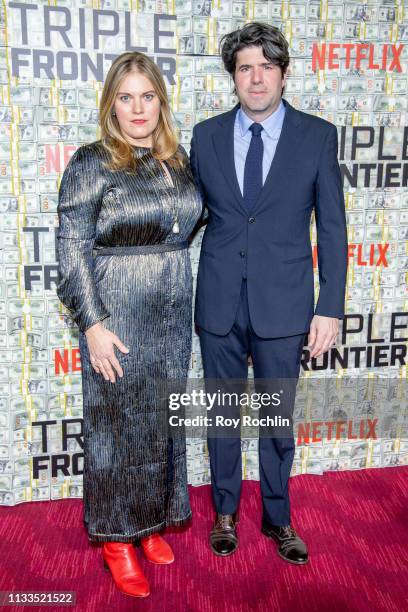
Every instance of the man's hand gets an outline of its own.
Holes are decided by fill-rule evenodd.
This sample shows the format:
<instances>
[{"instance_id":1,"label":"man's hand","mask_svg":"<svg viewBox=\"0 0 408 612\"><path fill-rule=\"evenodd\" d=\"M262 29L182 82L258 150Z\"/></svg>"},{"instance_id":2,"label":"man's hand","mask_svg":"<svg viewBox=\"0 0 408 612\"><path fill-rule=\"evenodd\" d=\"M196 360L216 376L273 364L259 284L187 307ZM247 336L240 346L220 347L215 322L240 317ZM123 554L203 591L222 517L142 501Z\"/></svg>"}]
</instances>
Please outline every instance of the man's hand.
<instances>
[{"instance_id":1,"label":"man's hand","mask_svg":"<svg viewBox=\"0 0 408 612\"><path fill-rule=\"evenodd\" d=\"M311 350L310 353L310 357L317 357L326 352L329 348L335 344L336 339L339 329L339 320L335 318L318 315L314 315L310 325L310 331L308 341L308 345Z\"/></svg>"}]
</instances>

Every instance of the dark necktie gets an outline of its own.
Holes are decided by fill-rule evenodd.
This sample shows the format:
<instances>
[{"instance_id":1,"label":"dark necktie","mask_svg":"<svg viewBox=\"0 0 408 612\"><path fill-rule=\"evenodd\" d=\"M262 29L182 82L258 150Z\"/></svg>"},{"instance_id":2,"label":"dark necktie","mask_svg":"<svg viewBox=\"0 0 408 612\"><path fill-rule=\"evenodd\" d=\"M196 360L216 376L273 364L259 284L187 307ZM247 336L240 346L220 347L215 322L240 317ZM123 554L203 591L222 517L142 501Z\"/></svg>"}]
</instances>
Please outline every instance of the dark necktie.
<instances>
[{"instance_id":1,"label":"dark necktie","mask_svg":"<svg viewBox=\"0 0 408 612\"><path fill-rule=\"evenodd\" d=\"M261 133L263 129L262 125L258 123L254 123L248 128L252 131L252 136L245 162L244 173L243 192L243 196L246 207L251 210L255 203L263 186L263 143Z\"/></svg>"}]
</instances>

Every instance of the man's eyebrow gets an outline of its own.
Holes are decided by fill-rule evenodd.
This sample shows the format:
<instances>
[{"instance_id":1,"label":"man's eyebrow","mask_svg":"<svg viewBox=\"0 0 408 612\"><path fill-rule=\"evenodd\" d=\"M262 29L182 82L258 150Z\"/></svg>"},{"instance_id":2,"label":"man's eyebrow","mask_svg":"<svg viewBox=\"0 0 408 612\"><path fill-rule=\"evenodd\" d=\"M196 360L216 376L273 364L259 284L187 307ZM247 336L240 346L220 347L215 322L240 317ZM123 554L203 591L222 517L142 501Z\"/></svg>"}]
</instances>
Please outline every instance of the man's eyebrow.
<instances>
[{"instance_id":1,"label":"man's eyebrow","mask_svg":"<svg viewBox=\"0 0 408 612\"><path fill-rule=\"evenodd\" d=\"M269 61L268 62L264 62L261 64L256 64L259 65L263 66L268 65L276 65L273 62ZM250 67L254 65L255 64L238 64L238 66L239 68L244 67Z\"/></svg>"}]
</instances>

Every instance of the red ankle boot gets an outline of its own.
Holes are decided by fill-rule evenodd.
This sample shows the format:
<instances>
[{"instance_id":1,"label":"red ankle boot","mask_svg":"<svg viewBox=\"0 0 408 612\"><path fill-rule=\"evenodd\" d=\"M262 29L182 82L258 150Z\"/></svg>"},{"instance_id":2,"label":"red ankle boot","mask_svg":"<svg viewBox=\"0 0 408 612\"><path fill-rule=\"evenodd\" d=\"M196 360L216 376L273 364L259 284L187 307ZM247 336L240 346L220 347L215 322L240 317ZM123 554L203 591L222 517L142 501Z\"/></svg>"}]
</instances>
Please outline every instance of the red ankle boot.
<instances>
[{"instance_id":1,"label":"red ankle boot","mask_svg":"<svg viewBox=\"0 0 408 612\"><path fill-rule=\"evenodd\" d=\"M153 563L160 564L171 564L174 560L174 555L170 546L157 532L155 534L142 538L141 543L142 548L147 559Z\"/></svg>"},{"instance_id":2,"label":"red ankle boot","mask_svg":"<svg viewBox=\"0 0 408 612\"><path fill-rule=\"evenodd\" d=\"M109 570L118 589L123 593L136 597L147 597L150 593L149 584L139 564L133 544L129 543L113 542L105 542L103 548L104 567Z\"/></svg>"}]
</instances>

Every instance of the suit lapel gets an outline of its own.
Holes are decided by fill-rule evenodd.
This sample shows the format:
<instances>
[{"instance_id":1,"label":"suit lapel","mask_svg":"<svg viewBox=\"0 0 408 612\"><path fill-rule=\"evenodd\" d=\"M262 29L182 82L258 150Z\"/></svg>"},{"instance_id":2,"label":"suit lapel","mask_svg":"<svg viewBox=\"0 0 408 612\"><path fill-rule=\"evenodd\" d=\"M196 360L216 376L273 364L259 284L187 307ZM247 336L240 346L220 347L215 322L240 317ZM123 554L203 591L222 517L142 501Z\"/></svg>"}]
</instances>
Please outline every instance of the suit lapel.
<instances>
[{"instance_id":1,"label":"suit lapel","mask_svg":"<svg viewBox=\"0 0 408 612\"><path fill-rule=\"evenodd\" d=\"M277 192L279 184L279 177L284 173L287 166L293 158L294 153L297 149L299 136L301 131L298 127L301 121L301 116L299 112L284 99L283 99L286 109L281 131L273 159L262 189L254 206L251 213L262 206L272 194Z\"/></svg>"},{"instance_id":2,"label":"suit lapel","mask_svg":"<svg viewBox=\"0 0 408 612\"><path fill-rule=\"evenodd\" d=\"M218 160L218 164L238 203L243 210L247 213L248 212L241 193L236 173L234 155L234 129L235 117L240 105L238 104L230 111L219 117L217 132L212 136L214 145Z\"/></svg>"},{"instance_id":3,"label":"suit lapel","mask_svg":"<svg viewBox=\"0 0 408 612\"><path fill-rule=\"evenodd\" d=\"M259 196L251 212L252 213L264 203L271 194L276 191L276 185L279 185L279 174L285 170L285 166L289 163L297 146L300 131L298 127L301 120L300 113L283 98L286 109L281 132L270 168ZM232 110L219 117L218 130L212 137L219 165L227 182L231 188L237 202L246 214L248 213L239 185L236 173L234 154L234 126L236 113L241 105L237 104Z\"/></svg>"}]
</instances>

